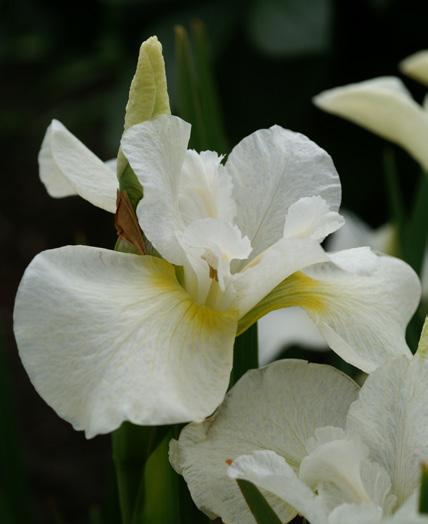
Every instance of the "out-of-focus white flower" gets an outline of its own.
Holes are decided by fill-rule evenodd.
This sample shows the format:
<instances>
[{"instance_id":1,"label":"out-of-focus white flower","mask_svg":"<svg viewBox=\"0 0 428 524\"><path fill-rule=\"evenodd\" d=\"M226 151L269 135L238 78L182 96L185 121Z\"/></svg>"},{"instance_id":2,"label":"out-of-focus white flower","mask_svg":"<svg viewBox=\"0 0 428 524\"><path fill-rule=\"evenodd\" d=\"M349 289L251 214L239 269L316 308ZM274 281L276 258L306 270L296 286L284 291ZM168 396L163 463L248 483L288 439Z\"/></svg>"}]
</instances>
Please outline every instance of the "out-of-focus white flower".
<instances>
[{"instance_id":1,"label":"out-of-focus white flower","mask_svg":"<svg viewBox=\"0 0 428 524\"><path fill-rule=\"evenodd\" d=\"M428 138L428 115L427 108L416 103L400 79L395 77L380 77L327 90L318 95L314 99L315 105L325 111L347 119L402 147L421 164L424 169L428 171L428 150L426 146Z\"/></svg>"},{"instance_id":2,"label":"out-of-focus white flower","mask_svg":"<svg viewBox=\"0 0 428 524\"><path fill-rule=\"evenodd\" d=\"M311 317L333 350L363 371L371 371L393 355L410 354L404 338L405 328L417 305L420 293L419 281L410 267L397 259L376 255L366 248L327 254L320 245L326 236L342 225L343 220L337 212L340 201L340 182L329 155L306 137L277 126L253 133L234 148L224 165L217 153L187 150L191 126L175 116L163 116L129 128L122 139L122 149L145 191L137 210L140 227L162 258L127 254L83 246L67 247L43 252L30 263L19 288L15 308L15 332L22 361L36 389L58 414L89 435L111 431L127 419L138 424L162 424L204 419L222 400L228 386L235 336L271 310L301 305ZM47 170L85 173L86 159L93 166L93 155L74 140L57 137L68 132L56 126L49 149L56 163L44 165ZM74 179L74 191L93 201L96 197L86 185L94 170ZM108 192L97 201L107 202Z\"/></svg>"},{"instance_id":3,"label":"out-of-focus white flower","mask_svg":"<svg viewBox=\"0 0 428 524\"><path fill-rule=\"evenodd\" d=\"M401 61L399 65L400 69L403 73L427 86L428 86L428 50L421 50L411 55L405 59Z\"/></svg>"},{"instance_id":4,"label":"out-of-focus white flower","mask_svg":"<svg viewBox=\"0 0 428 524\"><path fill-rule=\"evenodd\" d=\"M250 371L234 386L215 415L203 423L186 425L177 441L171 441L170 459L175 469L183 475L198 507L212 518L218 516L230 524L251 524L255 521L233 479L245 479L260 488L283 522L289 522L298 513L314 524L427 524L428 516L417 515L417 500L420 481L420 465L428 458L428 360L428 329L426 324L417 355L411 358L401 357L392 359L369 376L361 389L349 378L334 368L291 359L276 362L262 369Z\"/></svg>"}]
</instances>

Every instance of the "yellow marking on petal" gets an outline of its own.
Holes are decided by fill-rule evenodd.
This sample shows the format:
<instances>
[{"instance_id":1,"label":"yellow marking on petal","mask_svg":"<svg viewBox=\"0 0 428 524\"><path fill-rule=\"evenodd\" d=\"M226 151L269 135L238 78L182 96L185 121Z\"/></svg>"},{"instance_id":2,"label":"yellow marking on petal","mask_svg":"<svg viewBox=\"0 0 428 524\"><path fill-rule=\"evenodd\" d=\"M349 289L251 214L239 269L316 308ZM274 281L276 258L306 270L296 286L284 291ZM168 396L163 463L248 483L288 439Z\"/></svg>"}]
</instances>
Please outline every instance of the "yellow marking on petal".
<instances>
[{"instance_id":1,"label":"yellow marking on petal","mask_svg":"<svg viewBox=\"0 0 428 524\"><path fill-rule=\"evenodd\" d=\"M427 359L428 357L428 315L425 319L425 320L418 346L417 353L416 353L419 357L423 359Z\"/></svg>"},{"instance_id":2,"label":"yellow marking on petal","mask_svg":"<svg viewBox=\"0 0 428 524\"><path fill-rule=\"evenodd\" d=\"M175 267L167 261L154 257L148 256L144 256L145 268L151 271L151 282L161 293L170 294L176 304L176 296L180 301L184 312L182 322L189 322L189 330L203 330L209 333L224 329L231 323L236 323L238 319L238 314L237 310L231 308L223 310L217 310L212 308L207 305L197 303L194 299L181 285L177 277ZM152 267L148 268L148 263Z\"/></svg>"},{"instance_id":3,"label":"yellow marking on petal","mask_svg":"<svg viewBox=\"0 0 428 524\"><path fill-rule=\"evenodd\" d=\"M308 276L301 272L296 272L287 278L276 287L239 321L238 328L238 335L242 333L261 317L274 310L280 309L288 307L299 306L314 312L323 312L326 308L326 303L323 297L323 284L319 281Z\"/></svg>"}]
</instances>

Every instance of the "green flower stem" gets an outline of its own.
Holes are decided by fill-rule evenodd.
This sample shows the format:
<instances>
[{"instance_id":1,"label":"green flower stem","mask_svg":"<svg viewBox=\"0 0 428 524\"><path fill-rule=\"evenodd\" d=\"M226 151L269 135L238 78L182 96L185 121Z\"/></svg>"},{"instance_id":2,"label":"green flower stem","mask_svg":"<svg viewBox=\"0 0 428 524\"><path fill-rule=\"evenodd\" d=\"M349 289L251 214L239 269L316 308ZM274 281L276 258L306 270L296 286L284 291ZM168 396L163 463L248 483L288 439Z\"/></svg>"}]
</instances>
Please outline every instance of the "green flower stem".
<instances>
[{"instance_id":1,"label":"green flower stem","mask_svg":"<svg viewBox=\"0 0 428 524\"><path fill-rule=\"evenodd\" d=\"M237 382L242 375L244 375L247 370L251 369L255 369L259 367L258 352L258 338L257 323L255 323L235 339L234 352L234 357L233 370L231 376L231 386Z\"/></svg>"},{"instance_id":2,"label":"green flower stem","mask_svg":"<svg viewBox=\"0 0 428 524\"><path fill-rule=\"evenodd\" d=\"M398 176L394 151L390 146L384 148L384 153L383 157L385 178L390 211L396 231L397 253L400 257L403 256L403 243L404 235L405 213L402 198L402 193L399 184Z\"/></svg>"}]
</instances>

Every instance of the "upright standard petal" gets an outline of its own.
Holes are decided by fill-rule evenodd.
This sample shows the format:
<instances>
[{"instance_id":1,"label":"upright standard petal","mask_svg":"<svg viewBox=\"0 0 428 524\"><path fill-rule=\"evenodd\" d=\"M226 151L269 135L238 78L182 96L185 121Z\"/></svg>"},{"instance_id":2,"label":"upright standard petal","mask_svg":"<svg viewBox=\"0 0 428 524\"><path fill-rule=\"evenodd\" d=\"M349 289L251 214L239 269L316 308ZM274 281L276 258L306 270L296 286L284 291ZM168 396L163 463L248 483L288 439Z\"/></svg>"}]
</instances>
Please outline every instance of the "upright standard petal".
<instances>
[{"instance_id":1,"label":"upright standard petal","mask_svg":"<svg viewBox=\"0 0 428 524\"><path fill-rule=\"evenodd\" d=\"M98 207L110 212L116 212L116 196L118 185L116 174L58 121L53 120L46 132L38 158L39 164L40 177L50 196L57 198L74 195L78 195Z\"/></svg>"},{"instance_id":2,"label":"upright standard petal","mask_svg":"<svg viewBox=\"0 0 428 524\"><path fill-rule=\"evenodd\" d=\"M400 62L399 67L403 73L427 86L428 86L428 50L421 50L411 55Z\"/></svg>"},{"instance_id":3,"label":"upright standard petal","mask_svg":"<svg viewBox=\"0 0 428 524\"><path fill-rule=\"evenodd\" d=\"M420 465L428 459L428 361L416 356L411 360L404 357L391 360L368 377L360 393L358 400L350 407L347 423L348 430L360 438L370 448L371 458L384 467L389 474L392 482L392 491L397 497L398 506L402 505L417 488L420 480Z\"/></svg>"},{"instance_id":4,"label":"upright standard petal","mask_svg":"<svg viewBox=\"0 0 428 524\"><path fill-rule=\"evenodd\" d=\"M371 131L376 134L401 146L421 164L424 168L428 170L428 151L426 144L428 133L428 113L416 104L402 82L396 77L380 77L373 79L328 90L321 93L314 98L314 103L321 109L349 120Z\"/></svg>"},{"instance_id":5,"label":"upright standard petal","mask_svg":"<svg viewBox=\"0 0 428 524\"><path fill-rule=\"evenodd\" d=\"M421 292L420 283L416 274L406 263L392 257L376 255L367 248L357 248L330 254L330 262L318 264L290 276L279 285L240 320L238 331L242 331L256 320L270 311L284 307L299 306L304 308L315 323L330 347L348 362L366 372L370 372L392 357L401 355L412 356L405 340L405 329L419 302Z\"/></svg>"},{"instance_id":6,"label":"upright standard petal","mask_svg":"<svg viewBox=\"0 0 428 524\"><path fill-rule=\"evenodd\" d=\"M228 385L236 326L236 314L232 311L217 312L196 304L177 282L173 267L161 259L120 253L91 247L77 246L46 251L37 256L26 270L18 291L14 313L15 333L22 361L37 391L52 408L77 429L84 429L88 437L114 430L125 420L144 425L166 424L202 419L210 414L222 400Z\"/></svg>"},{"instance_id":7,"label":"upright standard petal","mask_svg":"<svg viewBox=\"0 0 428 524\"><path fill-rule=\"evenodd\" d=\"M307 452L306 443L317 427L328 425L343 427L349 406L357 398L358 387L350 378L331 367L307 363L303 361L289 359L276 362L267 367L247 372L231 390L216 414L201 424L190 424L182 430L179 440L172 443L170 459L175 469L183 475L198 507L212 518L218 516L230 524L253 524L253 520L243 498L234 482L227 479L225 461L263 449L272 450L285 459L290 466L296 469ZM296 513L275 497L268 500L282 519L287 523Z\"/></svg>"},{"instance_id":8,"label":"upright standard petal","mask_svg":"<svg viewBox=\"0 0 428 524\"><path fill-rule=\"evenodd\" d=\"M183 229L184 225L179 208L178 192L180 177L190 135L190 125L178 117L165 115L132 127L124 133L121 144L123 151L144 189L144 195L137 208L137 213L141 227L149 240L164 258L175 264L182 265L184 260L184 254L176 237L176 232Z\"/></svg>"},{"instance_id":9,"label":"upright standard petal","mask_svg":"<svg viewBox=\"0 0 428 524\"><path fill-rule=\"evenodd\" d=\"M273 125L270 129L259 130L245 138L233 149L228 158L225 167L233 182L233 195L237 204L237 222L243 234L249 238L253 247L252 257L256 256L283 236L285 217L290 206L303 197L320 196L325 200L331 211L338 211L341 198L341 191L339 179L332 160L326 152L305 136Z\"/></svg>"}]
</instances>

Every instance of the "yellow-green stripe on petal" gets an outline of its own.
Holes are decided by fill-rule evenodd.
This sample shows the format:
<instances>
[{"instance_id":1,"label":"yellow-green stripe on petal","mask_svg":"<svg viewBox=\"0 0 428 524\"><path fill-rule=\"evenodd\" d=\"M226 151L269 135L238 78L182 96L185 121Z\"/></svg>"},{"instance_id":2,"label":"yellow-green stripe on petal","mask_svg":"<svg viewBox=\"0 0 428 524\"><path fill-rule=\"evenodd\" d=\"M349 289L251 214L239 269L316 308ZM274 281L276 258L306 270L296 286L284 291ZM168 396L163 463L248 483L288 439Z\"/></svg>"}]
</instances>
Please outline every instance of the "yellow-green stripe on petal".
<instances>
[{"instance_id":1,"label":"yellow-green stripe on petal","mask_svg":"<svg viewBox=\"0 0 428 524\"><path fill-rule=\"evenodd\" d=\"M296 272L287 278L276 287L239 321L238 330L238 335L242 333L261 317L274 310L288 307L299 306L312 311L321 312L326 307L322 299L320 292L320 282L308 276L301 272Z\"/></svg>"}]
</instances>

